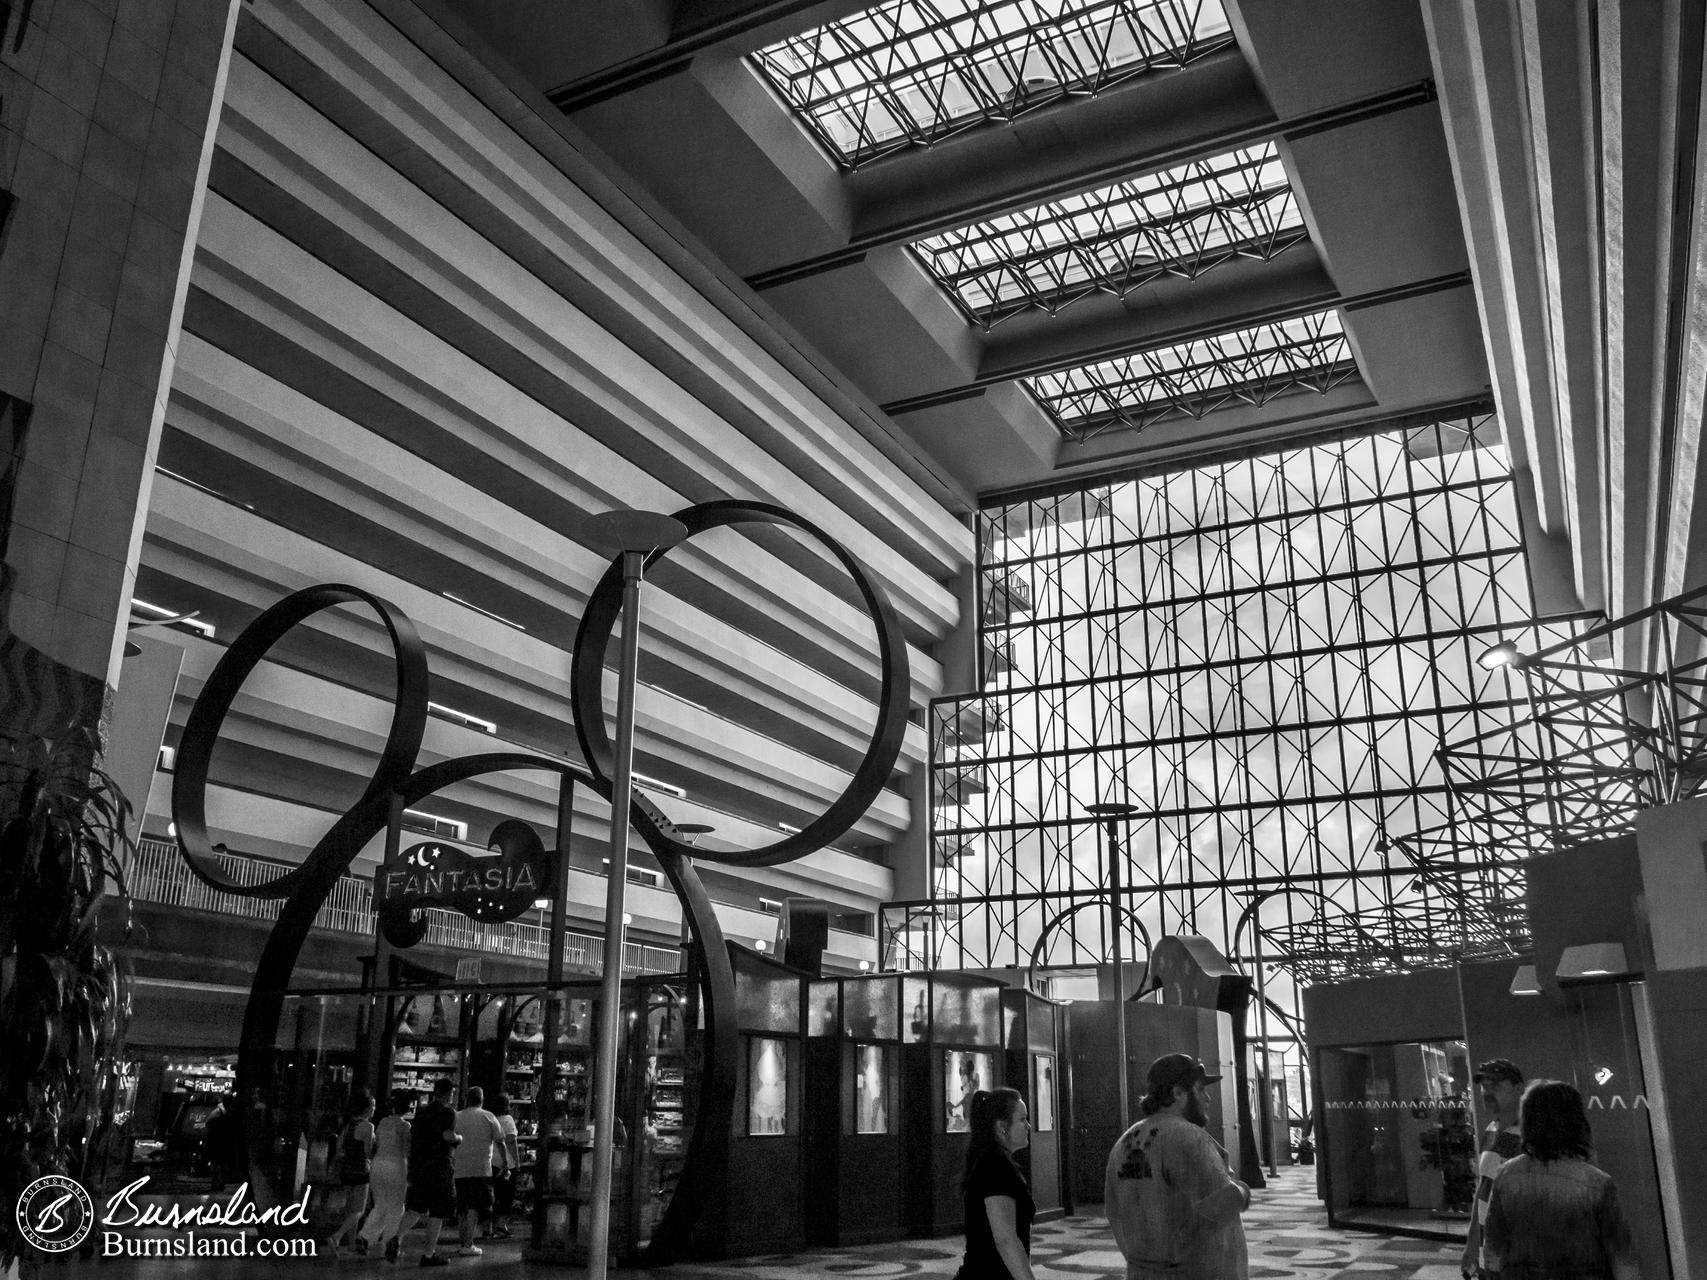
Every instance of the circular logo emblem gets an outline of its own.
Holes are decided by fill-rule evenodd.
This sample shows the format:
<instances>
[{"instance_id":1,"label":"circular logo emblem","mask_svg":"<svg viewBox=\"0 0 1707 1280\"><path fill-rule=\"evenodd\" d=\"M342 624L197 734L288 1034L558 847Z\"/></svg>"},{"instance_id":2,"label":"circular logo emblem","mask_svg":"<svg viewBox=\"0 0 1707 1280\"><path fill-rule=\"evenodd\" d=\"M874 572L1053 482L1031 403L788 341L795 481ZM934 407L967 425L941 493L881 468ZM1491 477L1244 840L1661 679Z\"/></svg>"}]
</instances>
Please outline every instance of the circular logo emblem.
<instances>
[{"instance_id":1,"label":"circular logo emblem","mask_svg":"<svg viewBox=\"0 0 1707 1280\"><path fill-rule=\"evenodd\" d=\"M32 1181L23 1191L17 1203L15 1214L21 1233L28 1242L44 1252L61 1253L76 1248L90 1235L95 1223L94 1204L88 1192L74 1179L61 1175L47 1175Z\"/></svg>"}]
</instances>

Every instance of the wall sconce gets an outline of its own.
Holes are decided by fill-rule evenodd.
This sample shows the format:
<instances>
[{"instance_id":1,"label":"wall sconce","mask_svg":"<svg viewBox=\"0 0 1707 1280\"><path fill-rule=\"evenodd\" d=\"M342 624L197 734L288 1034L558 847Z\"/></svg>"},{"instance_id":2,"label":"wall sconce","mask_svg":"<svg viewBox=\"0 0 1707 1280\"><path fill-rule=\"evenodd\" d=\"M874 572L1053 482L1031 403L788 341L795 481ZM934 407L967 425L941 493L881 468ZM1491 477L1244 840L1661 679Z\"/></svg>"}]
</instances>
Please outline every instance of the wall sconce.
<instances>
[{"instance_id":1,"label":"wall sconce","mask_svg":"<svg viewBox=\"0 0 1707 1280\"><path fill-rule=\"evenodd\" d=\"M1519 964L1509 988L1509 994L1517 996L1541 995L1537 967L1533 964Z\"/></svg>"},{"instance_id":2,"label":"wall sconce","mask_svg":"<svg viewBox=\"0 0 1707 1280\"><path fill-rule=\"evenodd\" d=\"M1563 950L1555 975L1562 985L1617 981L1640 976L1628 962L1623 944L1614 942L1605 942L1569 946Z\"/></svg>"}]
</instances>

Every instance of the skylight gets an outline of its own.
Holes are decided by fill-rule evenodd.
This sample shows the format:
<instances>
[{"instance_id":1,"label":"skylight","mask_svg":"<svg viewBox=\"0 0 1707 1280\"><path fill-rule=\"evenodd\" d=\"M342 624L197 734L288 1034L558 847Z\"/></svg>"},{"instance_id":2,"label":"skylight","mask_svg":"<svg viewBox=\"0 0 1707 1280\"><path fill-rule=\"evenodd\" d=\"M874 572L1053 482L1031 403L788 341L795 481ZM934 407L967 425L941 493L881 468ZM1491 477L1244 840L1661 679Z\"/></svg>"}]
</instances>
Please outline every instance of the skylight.
<instances>
[{"instance_id":1,"label":"skylight","mask_svg":"<svg viewBox=\"0 0 1707 1280\"><path fill-rule=\"evenodd\" d=\"M1268 258L1308 237L1275 145L1265 143L1001 216L916 242L913 246L933 276L977 322L986 326L1032 308L1052 313L1097 291L1121 295L1166 274L1190 279L1235 257Z\"/></svg>"},{"instance_id":2,"label":"skylight","mask_svg":"<svg viewBox=\"0 0 1707 1280\"><path fill-rule=\"evenodd\" d=\"M1170 417L1198 418L1233 401L1259 406L1285 392L1306 389L1324 393L1356 376L1357 370L1337 312L1330 310L1193 340L1024 380L1068 437L1086 438L1116 426L1140 428Z\"/></svg>"},{"instance_id":3,"label":"skylight","mask_svg":"<svg viewBox=\"0 0 1707 1280\"><path fill-rule=\"evenodd\" d=\"M757 68L847 168L912 145L927 145L957 131L989 120L1007 120L1070 95L1094 93L1147 70L1182 66L1233 41L1220 0L893 0L777 43L754 54Z\"/></svg>"}]
</instances>

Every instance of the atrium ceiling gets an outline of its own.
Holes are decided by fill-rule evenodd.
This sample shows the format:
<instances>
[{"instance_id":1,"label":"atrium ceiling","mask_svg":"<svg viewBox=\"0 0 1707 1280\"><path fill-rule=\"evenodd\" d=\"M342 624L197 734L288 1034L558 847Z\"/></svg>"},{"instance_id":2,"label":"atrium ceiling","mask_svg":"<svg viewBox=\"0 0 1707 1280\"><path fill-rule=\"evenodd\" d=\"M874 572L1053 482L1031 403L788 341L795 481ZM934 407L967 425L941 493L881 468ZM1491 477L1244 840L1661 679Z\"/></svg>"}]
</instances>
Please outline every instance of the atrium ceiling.
<instances>
[{"instance_id":1,"label":"atrium ceiling","mask_svg":"<svg viewBox=\"0 0 1707 1280\"><path fill-rule=\"evenodd\" d=\"M690 240L703 244L864 398L920 471L959 503L1043 489L1489 403L1491 385L1422 10L1407 4L1186 0L890 0L886 4L610 1L572 25L549 0L451 0L451 6L647 192Z\"/></svg>"}]
</instances>

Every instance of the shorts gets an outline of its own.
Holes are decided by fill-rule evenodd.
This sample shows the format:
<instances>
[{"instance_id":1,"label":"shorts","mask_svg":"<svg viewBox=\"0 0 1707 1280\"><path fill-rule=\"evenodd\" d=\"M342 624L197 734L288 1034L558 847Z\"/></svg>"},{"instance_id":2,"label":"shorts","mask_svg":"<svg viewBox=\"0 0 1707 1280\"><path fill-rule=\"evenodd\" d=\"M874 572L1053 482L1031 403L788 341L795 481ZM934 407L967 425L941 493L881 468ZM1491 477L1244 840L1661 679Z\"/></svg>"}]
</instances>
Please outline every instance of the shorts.
<instances>
[{"instance_id":1,"label":"shorts","mask_svg":"<svg viewBox=\"0 0 1707 1280\"><path fill-rule=\"evenodd\" d=\"M411 1168L405 1199L405 1208L410 1211L441 1218L450 1219L456 1217L457 1203L456 1187L451 1170L448 1166L441 1169L427 1169L418 1173Z\"/></svg>"},{"instance_id":2,"label":"shorts","mask_svg":"<svg viewBox=\"0 0 1707 1280\"><path fill-rule=\"evenodd\" d=\"M455 1179L456 1202L459 1213L491 1211L494 1204L493 1180L488 1176Z\"/></svg>"}]
</instances>

